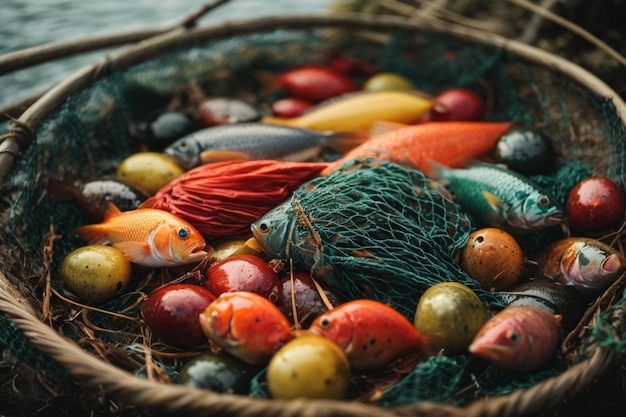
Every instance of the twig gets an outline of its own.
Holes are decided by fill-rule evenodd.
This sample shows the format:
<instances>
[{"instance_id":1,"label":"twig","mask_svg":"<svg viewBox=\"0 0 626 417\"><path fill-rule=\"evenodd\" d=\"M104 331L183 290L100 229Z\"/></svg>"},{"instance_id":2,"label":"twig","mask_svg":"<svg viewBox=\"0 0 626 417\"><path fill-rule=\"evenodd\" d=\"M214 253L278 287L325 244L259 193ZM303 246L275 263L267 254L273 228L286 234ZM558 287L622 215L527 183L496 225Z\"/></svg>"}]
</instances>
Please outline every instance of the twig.
<instances>
[{"instance_id":1,"label":"twig","mask_svg":"<svg viewBox=\"0 0 626 417\"><path fill-rule=\"evenodd\" d=\"M625 57L598 38L581 27L570 21L552 12L534 4L526 0L508 0L508 1L542 16L551 21L562 26L585 39L618 61L621 65L626 66L626 57Z\"/></svg>"},{"instance_id":2,"label":"twig","mask_svg":"<svg viewBox=\"0 0 626 417\"><path fill-rule=\"evenodd\" d=\"M530 44L534 43L534 42L538 35L539 31L541 27L545 21L545 17L540 14L534 14L527 23L523 32L518 38L519 41ZM539 5L546 10L551 10L553 6L562 0L543 0Z\"/></svg>"}]
</instances>

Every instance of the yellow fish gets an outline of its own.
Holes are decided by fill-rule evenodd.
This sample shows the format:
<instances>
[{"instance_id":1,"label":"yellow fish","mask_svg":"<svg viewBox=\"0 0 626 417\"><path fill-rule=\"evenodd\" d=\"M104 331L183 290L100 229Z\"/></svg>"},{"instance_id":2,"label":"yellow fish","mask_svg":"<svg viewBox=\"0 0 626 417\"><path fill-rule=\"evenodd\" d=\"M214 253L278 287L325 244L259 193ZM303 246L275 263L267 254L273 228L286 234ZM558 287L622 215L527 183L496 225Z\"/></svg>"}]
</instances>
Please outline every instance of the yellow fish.
<instances>
[{"instance_id":1,"label":"yellow fish","mask_svg":"<svg viewBox=\"0 0 626 417\"><path fill-rule=\"evenodd\" d=\"M319 131L369 131L374 123L378 121L383 121L406 124L416 123L432 106L432 100L409 91L379 91L381 92L351 94L342 98L334 99L325 104L316 107L298 117L287 119L268 117L261 119L265 123L280 124Z\"/></svg>"},{"instance_id":2,"label":"yellow fish","mask_svg":"<svg viewBox=\"0 0 626 417\"><path fill-rule=\"evenodd\" d=\"M187 264L201 260L209 254L204 250L206 246L205 240L193 226L184 220L164 210L147 208L121 212L114 204L110 203L103 222L99 224L85 225L72 230L92 244L111 244L122 252L129 261L143 266L154 267L173 266Z\"/></svg>"}]
</instances>

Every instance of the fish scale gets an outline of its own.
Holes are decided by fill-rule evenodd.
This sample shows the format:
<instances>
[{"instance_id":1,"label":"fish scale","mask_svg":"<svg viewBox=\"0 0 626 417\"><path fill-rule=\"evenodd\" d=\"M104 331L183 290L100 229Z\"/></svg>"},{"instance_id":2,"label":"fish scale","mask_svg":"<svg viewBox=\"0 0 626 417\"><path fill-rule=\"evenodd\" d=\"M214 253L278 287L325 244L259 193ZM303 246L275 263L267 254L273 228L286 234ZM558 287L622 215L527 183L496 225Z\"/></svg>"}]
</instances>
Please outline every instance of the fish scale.
<instances>
[{"instance_id":1,"label":"fish scale","mask_svg":"<svg viewBox=\"0 0 626 417\"><path fill-rule=\"evenodd\" d=\"M495 165L485 164L477 164L465 169L453 169L432 162L433 171L429 174L441 181L454 197L455 201L477 222L483 227L499 227L513 234L523 234L560 224L564 221L564 212L554 197L531 180L507 169Z\"/></svg>"}]
</instances>

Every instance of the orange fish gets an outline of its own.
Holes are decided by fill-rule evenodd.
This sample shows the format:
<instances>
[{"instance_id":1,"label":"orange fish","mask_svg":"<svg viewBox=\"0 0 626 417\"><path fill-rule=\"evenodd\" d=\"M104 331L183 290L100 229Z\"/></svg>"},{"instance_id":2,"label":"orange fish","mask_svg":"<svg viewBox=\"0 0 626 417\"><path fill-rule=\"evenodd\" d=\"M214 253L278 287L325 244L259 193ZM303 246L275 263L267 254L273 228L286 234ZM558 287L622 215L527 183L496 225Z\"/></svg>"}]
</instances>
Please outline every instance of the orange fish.
<instances>
[{"instance_id":1,"label":"orange fish","mask_svg":"<svg viewBox=\"0 0 626 417\"><path fill-rule=\"evenodd\" d=\"M201 260L209 254L205 250L206 242L197 230L186 221L166 211L157 209L138 209L122 212L111 202L102 223L78 227L72 230L92 244L110 244L123 252L126 258L131 262L141 265L151 267L176 266L195 262Z\"/></svg>"},{"instance_id":2,"label":"orange fish","mask_svg":"<svg viewBox=\"0 0 626 417\"><path fill-rule=\"evenodd\" d=\"M364 143L354 148L322 171L322 175L327 175L348 160L363 157L374 157L384 159L418 168L424 172L428 172L428 161L432 160L449 167L460 167L466 159L478 158L493 150L501 135L512 126L513 122L494 122L443 121L439 122L428 122L415 125L404 126L375 136Z\"/></svg>"},{"instance_id":3,"label":"orange fish","mask_svg":"<svg viewBox=\"0 0 626 417\"><path fill-rule=\"evenodd\" d=\"M328 338L337 344L346 354L352 368L359 370L371 370L378 369L412 352L417 353L420 359L426 359L430 354L433 346L429 337L421 335L407 318L391 307L383 303L367 299L361 299L346 302L319 316L315 319L309 328L310 332Z\"/></svg>"},{"instance_id":4,"label":"orange fish","mask_svg":"<svg viewBox=\"0 0 626 417\"><path fill-rule=\"evenodd\" d=\"M561 315L552 314L536 307L524 306L510 306L505 308L486 322L476 335L469 348L469 352L482 358L499 368L515 372L531 372L536 371L543 367L556 352L561 333Z\"/></svg>"},{"instance_id":5,"label":"orange fish","mask_svg":"<svg viewBox=\"0 0 626 417\"><path fill-rule=\"evenodd\" d=\"M284 119L268 117L261 120L265 123L280 124L319 131L369 131L373 124L378 121L385 121L397 123L416 123L432 106L431 100L422 96L406 91L381 91L350 94L325 102L311 109L299 117Z\"/></svg>"},{"instance_id":6,"label":"orange fish","mask_svg":"<svg viewBox=\"0 0 626 417\"><path fill-rule=\"evenodd\" d=\"M258 294L246 291L224 292L212 302L200 316L200 324L206 336L224 350L245 362L258 365L267 365L273 354L284 344L296 336L291 331L291 324L275 304Z\"/></svg>"}]
</instances>

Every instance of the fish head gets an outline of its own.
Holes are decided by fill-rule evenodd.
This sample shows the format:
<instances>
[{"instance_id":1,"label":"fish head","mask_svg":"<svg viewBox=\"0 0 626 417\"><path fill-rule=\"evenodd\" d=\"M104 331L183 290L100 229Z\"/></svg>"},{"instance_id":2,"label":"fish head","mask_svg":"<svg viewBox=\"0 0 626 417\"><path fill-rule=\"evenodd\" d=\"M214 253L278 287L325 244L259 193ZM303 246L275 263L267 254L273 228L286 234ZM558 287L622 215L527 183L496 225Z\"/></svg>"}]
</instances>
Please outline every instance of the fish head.
<instances>
[{"instance_id":1,"label":"fish head","mask_svg":"<svg viewBox=\"0 0 626 417\"><path fill-rule=\"evenodd\" d=\"M251 230L258 244L267 255L279 259L287 259L290 254L289 246L296 224L296 215L289 199L268 212L251 225Z\"/></svg>"},{"instance_id":2,"label":"fish head","mask_svg":"<svg viewBox=\"0 0 626 417\"><path fill-rule=\"evenodd\" d=\"M507 364L516 364L524 361L531 350L531 341L527 334L525 333L511 321L503 321L493 326L486 326L477 334L468 348L469 352L484 359L488 362L506 367Z\"/></svg>"},{"instance_id":3,"label":"fish head","mask_svg":"<svg viewBox=\"0 0 626 417\"><path fill-rule=\"evenodd\" d=\"M188 223L182 221L178 222L165 223L155 231L155 232L148 240L152 247L153 256L159 260L164 265L182 265L202 261L208 254L206 241L198 231Z\"/></svg>"},{"instance_id":4,"label":"fish head","mask_svg":"<svg viewBox=\"0 0 626 417\"><path fill-rule=\"evenodd\" d=\"M198 143L194 140L192 136L186 136L176 141L164 149L164 153L170 157L180 166L186 170L190 169L201 164L200 155L200 148Z\"/></svg>"},{"instance_id":5,"label":"fish head","mask_svg":"<svg viewBox=\"0 0 626 417\"><path fill-rule=\"evenodd\" d=\"M319 316L313 321L309 327L309 331L314 334L327 338L337 344L344 352L348 353L352 348L354 336L354 325L349 314L340 309L333 309Z\"/></svg>"},{"instance_id":6,"label":"fish head","mask_svg":"<svg viewBox=\"0 0 626 417\"><path fill-rule=\"evenodd\" d=\"M620 253L604 247L604 245L589 243L581 239L570 246L563 254L560 261L561 270L566 280L573 283L577 287L583 290L590 290L606 288L611 283L619 277L626 270L626 259Z\"/></svg>"},{"instance_id":7,"label":"fish head","mask_svg":"<svg viewBox=\"0 0 626 417\"><path fill-rule=\"evenodd\" d=\"M199 316L200 324L202 329L206 336L217 343L223 343L231 345L238 343L233 334L231 325L234 312L234 307L227 297L223 294L212 302L207 307Z\"/></svg>"},{"instance_id":8,"label":"fish head","mask_svg":"<svg viewBox=\"0 0 626 417\"><path fill-rule=\"evenodd\" d=\"M565 219L565 215L564 211L555 200L555 199L546 193L539 191L534 191L524 196L520 197L511 207L507 215L507 223L512 227L516 229L529 232L564 223Z\"/></svg>"}]
</instances>

